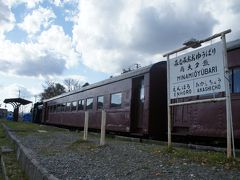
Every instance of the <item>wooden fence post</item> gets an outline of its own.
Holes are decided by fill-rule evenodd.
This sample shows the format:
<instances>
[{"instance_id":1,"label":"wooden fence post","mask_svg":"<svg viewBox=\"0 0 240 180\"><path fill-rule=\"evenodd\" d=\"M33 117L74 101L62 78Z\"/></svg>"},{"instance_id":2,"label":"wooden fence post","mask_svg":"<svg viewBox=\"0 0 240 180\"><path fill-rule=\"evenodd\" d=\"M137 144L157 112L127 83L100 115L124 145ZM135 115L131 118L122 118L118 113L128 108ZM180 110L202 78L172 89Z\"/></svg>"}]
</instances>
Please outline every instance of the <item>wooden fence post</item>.
<instances>
[{"instance_id":1,"label":"wooden fence post","mask_svg":"<svg viewBox=\"0 0 240 180\"><path fill-rule=\"evenodd\" d=\"M104 110L102 110L102 114L101 125L101 135L100 142L100 146L105 145L105 141L106 127L106 111Z\"/></svg>"},{"instance_id":2,"label":"wooden fence post","mask_svg":"<svg viewBox=\"0 0 240 180\"><path fill-rule=\"evenodd\" d=\"M83 140L87 141L85 140L87 140L88 130L88 124L89 116L89 112L87 111L85 111L85 115L84 128L84 133Z\"/></svg>"}]
</instances>

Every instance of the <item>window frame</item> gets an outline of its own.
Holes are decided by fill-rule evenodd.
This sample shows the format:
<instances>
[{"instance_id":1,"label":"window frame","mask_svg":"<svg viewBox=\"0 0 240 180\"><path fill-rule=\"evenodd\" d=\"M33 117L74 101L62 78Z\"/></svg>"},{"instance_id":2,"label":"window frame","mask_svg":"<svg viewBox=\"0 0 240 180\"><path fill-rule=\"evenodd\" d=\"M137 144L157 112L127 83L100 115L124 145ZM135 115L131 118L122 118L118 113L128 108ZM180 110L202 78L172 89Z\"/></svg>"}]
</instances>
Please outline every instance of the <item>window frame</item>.
<instances>
[{"instance_id":1,"label":"window frame","mask_svg":"<svg viewBox=\"0 0 240 180\"><path fill-rule=\"evenodd\" d=\"M57 104L56 107L56 112L61 112L61 104Z\"/></svg>"},{"instance_id":2,"label":"window frame","mask_svg":"<svg viewBox=\"0 0 240 180\"><path fill-rule=\"evenodd\" d=\"M62 103L61 104L61 112L65 112L66 106L66 102Z\"/></svg>"},{"instance_id":3,"label":"window frame","mask_svg":"<svg viewBox=\"0 0 240 180\"><path fill-rule=\"evenodd\" d=\"M93 108L94 98L92 97L88 97L90 98L86 98L86 103L85 110L90 111L88 110L93 110ZM88 100L92 100L92 107L90 108L88 108L89 104L88 106ZM90 102L90 104L91 104L91 103Z\"/></svg>"},{"instance_id":4,"label":"window frame","mask_svg":"<svg viewBox=\"0 0 240 180\"><path fill-rule=\"evenodd\" d=\"M78 109L77 104L78 106L77 102L78 101L72 101L71 104L71 111L77 111L77 107ZM76 104L76 105L73 104L77 103Z\"/></svg>"},{"instance_id":5,"label":"window frame","mask_svg":"<svg viewBox=\"0 0 240 180\"><path fill-rule=\"evenodd\" d=\"M53 105L53 113L56 113L57 106L55 105Z\"/></svg>"},{"instance_id":6,"label":"window frame","mask_svg":"<svg viewBox=\"0 0 240 180\"><path fill-rule=\"evenodd\" d=\"M101 110L104 109L104 95L99 95L101 96L97 96L97 110ZM99 98L102 98L102 106L99 105Z\"/></svg>"},{"instance_id":7,"label":"window frame","mask_svg":"<svg viewBox=\"0 0 240 180\"><path fill-rule=\"evenodd\" d=\"M71 110L71 102L66 102L66 105L65 112L70 112Z\"/></svg>"},{"instance_id":8,"label":"window frame","mask_svg":"<svg viewBox=\"0 0 240 180\"><path fill-rule=\"evenodd\" d=\"M77 107L77 111L84 111L85 109L85 99L81 99L76 102L78 102ZM81 102L81 103L82 108L80 110L79 106L80 107L79 103L80 104L79 102Z\"/></svg>"},{"instance_id":9,"label":"window frame","mask_svg":"<svg viewBox=\"0 0 240 180\"><path fill-rule=\"evenodd\" d=\"M48 106L48 112L51 113L53 112L53 107L52 106Z\"/></svg>"},{"instance_id":10,"label":"window frame","mask_svg":"<svg viewBox=\"0 0 240 180\"><path fill-rule=\"evenodd\" d=\"M123 93L122 92L118 92L116 93L111 93L110 96L110 108L121 108L122 107L123 99L122 101L123 95ZM112 100L114 98L111 98L115 95L117 95L120 94L121 96L120 100L120 104L118 105L113 105Z\"/></svg>"}]
</instances>

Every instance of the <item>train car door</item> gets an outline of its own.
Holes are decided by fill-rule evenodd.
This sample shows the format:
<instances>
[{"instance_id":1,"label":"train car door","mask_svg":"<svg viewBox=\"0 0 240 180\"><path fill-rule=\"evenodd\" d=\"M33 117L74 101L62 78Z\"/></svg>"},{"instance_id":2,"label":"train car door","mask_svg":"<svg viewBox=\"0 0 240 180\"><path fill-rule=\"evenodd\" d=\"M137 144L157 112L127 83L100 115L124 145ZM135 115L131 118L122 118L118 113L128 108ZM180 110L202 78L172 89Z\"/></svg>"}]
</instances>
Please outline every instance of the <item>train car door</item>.
<instances>
[{"instance_id":1,"label":"train car door","mask_svg":"<svg viewBox=\"0 0 240 180\"><path fill-rule=\"evenodd\" d=\"M143 120L144 102L144 78L142 75L141 77L135 78L132 81L132 92L131 109L131 132L136 133L141 133L143 129Z\"/></svg>"},{"instance_id":2,"label":"train car door","mask_svg":"<svg viewBox=\"0 0 240 180\"><path fill-rule=\"evenodd\" d=\"M43 110L42 123L46 124L44 123L48 122L49 114L50 110L49 112L49 108L50 108L47 103L44 103L43 108Z\"/></svg>"}]
</instances>

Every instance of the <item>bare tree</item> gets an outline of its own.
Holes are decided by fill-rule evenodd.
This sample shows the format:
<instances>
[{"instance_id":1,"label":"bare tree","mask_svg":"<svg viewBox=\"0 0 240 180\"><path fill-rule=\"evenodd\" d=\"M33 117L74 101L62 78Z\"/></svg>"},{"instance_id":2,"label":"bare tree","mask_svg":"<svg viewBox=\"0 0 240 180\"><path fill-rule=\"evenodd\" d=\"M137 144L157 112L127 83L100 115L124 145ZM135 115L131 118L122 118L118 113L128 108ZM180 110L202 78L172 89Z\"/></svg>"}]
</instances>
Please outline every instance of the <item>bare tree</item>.
<instances>
[{"instance_id":1,"label":"bare tree","mask_svg":"<svg viewBox=\"0 0 240 180\"><path fill-rule=\"evenodd\" d=\"M42 85L44 89L44 92L40 94L41 99L44 100L42 99L47 99L61 94L65 92L65 87L59 83L55 83L51 81L45 81L45 84Z\"/></svg>"},{"instance_id":2,"label":"bare tree","mask_svg":"<svg viewBox=\"0 0 240 180\"><path fill-rule=\"evenodd\" d=\"M67 90L70 91L77 89L81 87L80 84L80 82L78 80L70 78L66 79L64 79L64 84L67 86Z\"/></svg>"},{"instance_id":3,"label":"bare tree","mask_svg":"<svg viewBox=\"0 0 240 180\"><path fill-rule=\"evenodd\" d=\"M44 83L43 85L42 83L42 87L45 89L50 88L48 87L53 87L55 83L55 82L50 80L46 80Z\"/></svg>"}]
</instances>

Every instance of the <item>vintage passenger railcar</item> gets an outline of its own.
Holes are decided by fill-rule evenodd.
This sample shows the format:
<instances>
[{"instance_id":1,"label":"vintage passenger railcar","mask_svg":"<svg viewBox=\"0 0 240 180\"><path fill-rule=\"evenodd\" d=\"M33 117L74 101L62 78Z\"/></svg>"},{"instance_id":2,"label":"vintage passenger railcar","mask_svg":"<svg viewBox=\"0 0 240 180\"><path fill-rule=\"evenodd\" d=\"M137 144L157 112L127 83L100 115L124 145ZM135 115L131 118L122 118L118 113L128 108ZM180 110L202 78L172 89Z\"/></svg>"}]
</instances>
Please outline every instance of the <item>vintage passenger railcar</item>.
<instances>
[{"instance_id":1,"label":"vintage passenger railcar","mask_svg":"<svg viewBox=\"0 0 240 180\"><path fill-rule=\"evenodd\" d=\"M184 105L173 108L172 113L173 120L172 132L175 137L182 137L186 140L188 138L193 140L197 137L206 140L214 140L222 138L226 138L226 111L225 100L220 102L208 103L194 104ZM232 104L233 126L235 138L240 139L240 40L238 40L227 43L228 64L230 72L230 84ZM191 100L204 99L213 97L213 95L216 97L221 97L225 96L224 93L219 93L215 94L211 94L205 95L186 98L178 99L178 102Z\"/></svg>"},{"instance_id":2,"label":"vintage passenger railcar","mask_svg":"<svg viewBox=\"0 0 240 180\"><path fill-rule=\"evenodd\" d=\"M167 127L167 109L166 105L167 101L166 74L166 62L158 62L158 63L119 75L89 86L70 92L61 95L44 101L43 108L43 122L49 124L79 127L84 127L84 112L89 110L89 128L96 129L100 129L101 121L101 110L105 109L107 113L107 122L106 127L108 131L127 133L130 135L151 136L153 138L165 138Z\"/></svg>"},{"instance_id":3,"label":"vintage passenger railcar","mask_svg":"<svg viewBox=\"0 0 240 180\"><path fill-rule=\"evenodd\" d=\"M84 111L88 110L90 114L89 127L95 129L100 129L101 115L101 108L107 110L107 130L117 132L126 133L130 135L148 136L154 138L165 139L167 134L167 101L166 62L158 62L158 63L102 81L75 91L70 92L44 101L43 108L43 117L42 122L50 124L79 127L83 127L84 121ZM172 108L172 129L173 139L181 137L185 141L197 139L210 140L222 139L226 137L226 114L225 101L220 102L183 105ZM240 140L240 39L226 44L228 48L228 63L231 74L230 78L231 82L231 91L233 118L233 126L235 138ZM213 94L196 96L185 98L177 99L178 102L192 100L211 98ZM213 96L220 97L225 96L224 93L218 93Z\"/></svg>"}]
</instances>

